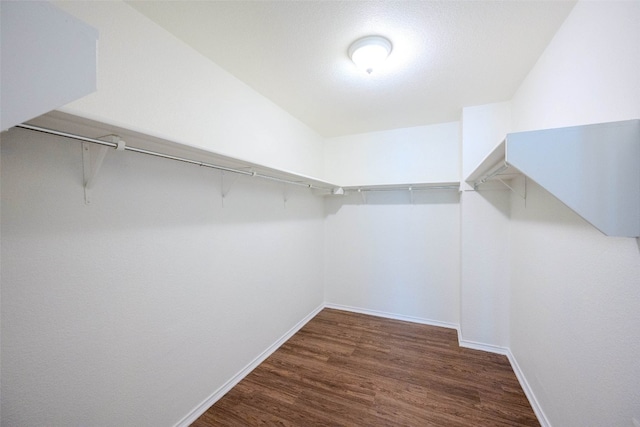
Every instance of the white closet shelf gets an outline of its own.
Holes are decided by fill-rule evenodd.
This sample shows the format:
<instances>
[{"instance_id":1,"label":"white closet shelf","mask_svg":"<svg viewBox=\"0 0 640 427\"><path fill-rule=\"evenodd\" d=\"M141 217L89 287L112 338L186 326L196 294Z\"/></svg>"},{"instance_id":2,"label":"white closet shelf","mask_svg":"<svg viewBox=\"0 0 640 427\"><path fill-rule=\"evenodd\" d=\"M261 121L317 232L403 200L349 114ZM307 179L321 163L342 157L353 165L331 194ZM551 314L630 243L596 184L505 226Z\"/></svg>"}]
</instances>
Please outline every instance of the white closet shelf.
<instances>
[{"instance_id":1,"label":"white closet shelf","mask_svg":"<svg viewBox=\"0 0 640 427\"><path fill-rule=\"evenodd\" d=\"M88 145L92 143L101 145L102 156L109 147L143 153L213 168L280 182L311 188L316 195L340 195L346 192L395 191L458 190L460 182L433 182L348 186L343 186L313 177L280 169L269 167L245 160L147 135L120 127L109 125L58 111L53 111L17 127L38 131L82 141ZM88 183L94 180L100 161L94 169L91 165L96 162L89 156L86 161L90 179L85 178L88 191ZM118 141L125 142L118 145Z\"/></svg>"},{"instance_id":2,"label":"white closet shelf","mask_svg":"<svg viewBox=\"0 0 640 427\"><path fill-rule=\"evenodd\" d=\"M440 190L454 190L459 191L460 185L460 181L449 181L451 182L408 183L390 184L370 185L346 186L342 187L345 192L357 192L396 191L417 191Z\"/></svg>"},{"instance_id":3,"label":"white closet shelf","mask_svg":"<svg viewBox=\"0 0 640 427\"><path fill-rule=\"evenodd\" d=\"M97 87L97 56L99 32L79 19L48 2L32 2L26 1L6 2L2 1L0 21L2 44L2 78L0 84L1 101L0 130L4 130L58 107L69 103L96 91Z\"/></svg>"},{"instance_id":4,"label":"white closet shelf","mask_svg":"<svg viewBox=\"0 0 640 427\"><path fill-rule=\"evenodd\" d=\"M102 139L106 135L116 135L126 143L127 150L148 154L152 152L161 157L184 161L198 165L206 166L238 173L310 188L317 190L321 194L330 194L338 185L316 178L297 173L265 166L252 162L207 150L170 141L133 131L120 127L109 125L58 111L53 111L28 122L27 126L31 125L40 128L53 130L75 136L82 136L91 139Z\"/></svg>"},{"instance_id":5,"label":"white closet shelf","mask_svg":"<svg viewBox=\"0 0 640 427\"><path fill-rule=\"evenodd\" d=\"M507 134L506 140L498 145L465 180L476 188L484 183L493 179L507 180L521 174L530 178L606 235L625 237L640 237L640 119Z\"/></svg>"},{"instance_id":6,"label":"white closet shelf","mask_svg":"<svg viewBox=\"0 0 640 427\"><path fill-rule=\"evenodd\" d=\"M505 181L521 175L521 172L519 171L506 161L506 151L507 141L503 140L486 156L476 168L465 180L476 188L480 185L486 182L499 179Z\"/></svg>"}]
</instances>

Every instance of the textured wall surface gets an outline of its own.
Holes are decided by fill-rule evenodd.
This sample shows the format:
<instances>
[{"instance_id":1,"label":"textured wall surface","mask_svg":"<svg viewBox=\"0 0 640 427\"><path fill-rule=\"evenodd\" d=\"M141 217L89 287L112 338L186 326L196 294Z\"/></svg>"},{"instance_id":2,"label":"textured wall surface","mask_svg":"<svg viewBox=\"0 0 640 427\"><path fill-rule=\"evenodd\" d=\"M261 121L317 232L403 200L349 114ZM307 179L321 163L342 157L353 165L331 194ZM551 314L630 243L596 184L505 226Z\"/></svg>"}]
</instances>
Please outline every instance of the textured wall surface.
<instances>
[{"instance_id":1,"label":"textured wall surface","mask_svg":"<svg viewBox=\"0 0 640 427\"><path fill-rule=\"evenodd\" d=\"M325 227L325 298L326 302L457 325L459 321L459 283L460 255L459 240L460 224L457 192L432 190L427 192L414 192L413 204L408 192L367 193L365 202L360 193L342 198L328 198L326 202L327 217Z\"/></svg>"},{"instance_id":2,"label":"textured wall surface","mask_svg":"<svg viewBox=\"0 0 640 427\"><path fill-rule=\"evenodd\" d=\"M322 160L322 140L318 134L245 84L127 5L119 1L99 2L63 2L56 5L98 29L100 33L98 72L98 92L63 107L64 112L187 145L272 167L317 177L321 174Z\"/></svg>"},{"instance_id":3,"label":"textured wall surface","mask_svg":"<svg viewBox=\"0 0 640 427\"><path fill-rule=\"evenodd\" d=\"M386 184L405 184L427 182L454 182L460 179L459 167L460 147L460 122L452 122L434 125L367 133L327 139L324 144L324 175L326 179L343 186L352 186Z\"/></svg>"},{"instance_id":4,"label":"textured wall surface","mask_svg":"<svg viewBox=\"0 0 640 427\"><path fill-rule=\"evenodd\" d=\"M473 186L463 182L461 186L461 256L460 323L461 339L477 344L502 347L508 347L509 323L509 266L507 260L509 248L508 238L510 209L509 202L511 195L506 186L496 182L483 185L475 192ZM463 108L461 166L464 180L498 144L503 141L511 125L511 111L509 101L479 106Z\"/></svg>"},{"instance_id":5,"label":"textured wall surface","mask_svg":"<svg viewBox=\"0 0 640 427\"><path fill-rule=\"evenodd\" d=\"M640 292L640 244L638 239L606 237L584 221L541 188L530 183L526 203L513 196L511 214L511 349L552 426L632 426L632 417L640 420ZM640 52L637 45L640 38L640 2L579 2L513 99L513 117L516 130L532 129L621 120L640 117Z\"/></svg>"},{"instance_id":6,"label":"textured wall surface","mask_svg":"<svg viewBox=\"0 0 640 427\"><path fill-rule=\"evenodd\" d=\"M90 207L83 203L81 144L22 130L13 130L2 135L1 311L2 319L2 426L64 425L139 426L173 425L322 303L323 202L306 189L287 188L288 201L285 208L282 184L241 177L225 176L225 189L231 189L222 208L219 172L128 152L110 151L97 178Z\"/></svg>"}]
</instances>

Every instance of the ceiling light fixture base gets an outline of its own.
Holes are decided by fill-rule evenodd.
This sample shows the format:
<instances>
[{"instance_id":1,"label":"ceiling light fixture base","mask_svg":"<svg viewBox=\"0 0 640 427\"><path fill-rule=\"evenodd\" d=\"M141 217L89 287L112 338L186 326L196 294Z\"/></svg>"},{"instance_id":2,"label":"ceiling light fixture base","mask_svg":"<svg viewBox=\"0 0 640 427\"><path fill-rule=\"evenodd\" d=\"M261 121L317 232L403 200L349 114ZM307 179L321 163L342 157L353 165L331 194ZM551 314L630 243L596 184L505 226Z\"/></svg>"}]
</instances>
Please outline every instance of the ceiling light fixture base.
<instances>
[{"instance_id":1,"label":"ceiling light fixture base","mask_svg":"<svg viewBox=\"0 0 640 427\"><path fill-rule=\"evenodd\" d=\"M374 35L361 38L352 43L349 48L348 51L349 56L358 68L362 69L370 74L383 63L392 51L392 44L387 38Z\"/></svg>"}]
</instances>

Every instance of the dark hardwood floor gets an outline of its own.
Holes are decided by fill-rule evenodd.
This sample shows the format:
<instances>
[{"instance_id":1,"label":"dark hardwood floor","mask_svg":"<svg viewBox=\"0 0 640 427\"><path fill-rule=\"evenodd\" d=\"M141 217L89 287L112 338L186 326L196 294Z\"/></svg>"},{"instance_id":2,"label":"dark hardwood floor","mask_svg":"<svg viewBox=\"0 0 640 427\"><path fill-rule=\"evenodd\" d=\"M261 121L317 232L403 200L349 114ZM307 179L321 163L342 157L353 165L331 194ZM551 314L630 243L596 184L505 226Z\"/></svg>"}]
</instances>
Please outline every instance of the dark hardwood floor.
<instances>
[{"instance_id":1,"label":"dark hardwood floor","mask_svg":"<svg viewBox=\"0 0 640 427\"><path fill-rule=\"evenodd\" d=\"M458 347L456 330L435 327L328 309L325 309L191 425L196 427L273 425L282 426L540 426L505 356Z\"/></svg>"}]
</instances>

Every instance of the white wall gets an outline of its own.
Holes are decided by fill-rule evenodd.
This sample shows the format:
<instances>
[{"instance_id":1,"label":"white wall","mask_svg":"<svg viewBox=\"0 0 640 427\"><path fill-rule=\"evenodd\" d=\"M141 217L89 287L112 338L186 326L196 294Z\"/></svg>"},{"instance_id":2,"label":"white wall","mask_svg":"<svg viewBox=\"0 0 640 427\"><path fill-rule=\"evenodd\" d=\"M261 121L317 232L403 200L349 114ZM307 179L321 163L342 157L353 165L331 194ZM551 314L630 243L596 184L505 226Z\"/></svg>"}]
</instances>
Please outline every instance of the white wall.
<instances>
[{"instance_id":1,"label":"white wall","mask_svg":"<svg viewBox=\"0 0 640 427\"><path fill-rule=\"evenodd\" d=\"M476 191L466 191L462 193L460 206L461 212L461 267L460 339L467 345L480 345L487 349L494 347L507 347L509 343L509 242L508 238L510 211L509 201L510 197L509 191L501 188L493 188Z\"/></svg>"},{"instance_id":2,"label":"white wall","mask_svg":"<svg viewBox=\"0 0 640 427\"><path fill-rule=\"evenodd\" d=\"M325 202L326 215L325 230L325 299L328 303L405 318L456 327L459 323L460 255L459 195L454 191L413 191L413 202L409 191L373 192L328 198ZM344 186L438 182L454 182L459 180L460 122L448 123L331 138L325 141L325 178Z\"/></svg>"},{"instance_id":3,"label":"white wall","mask_svg":"<svg viewBox=\"0 0 640 427\"><path fill-rule=\"evenodd\" d=\"M426 192L414 192L413 205L408 192L398 191L366 194L366 200L359 194L328 198L326 202L325 239L325 300L330 303L453 326L457 326L459 322L459 235L460 229L458 199L458 193L454 191L431 190Z\"/></svg>"},{"instance_id":4,"label":"white wall","mask_svg":"<svg viewBox=\"0 0 640 427\"><path fill-rule=\"evenodd\" d=\"M324 175L326 180L345 186L359 186L383 184L399 184L433 182L459 182L459 162L460 122L452 122L440 124L352 135L327 139L325 145Z\"/></svg>"},{"instance_id":5,"label":"white wall","mask_svg":"<svg viewBox=\"0 0 640 427\"><path fill-rule=\"evenodd\" d=\"M471 186L463 182L460 207L461 211L461 274L460 339L467 345L478 345L488 348L495 346L504 348L508 346L509 328L509 289L508 238L510 209L509 204L510 194L507 188L502 185L485 184L476 192ZM468 176L495 146L503 140L511 125L511 112L510 103L505 102L479 106L463 108L462 163L463 177Z\"/></svg>"},{"instance_id":6,"label":"white wall","mask_svg":"<svg viewBox=\"0 0 640 427\"><path fill-rule=\"evenodd\" d=\"M121 1L95 2L73 2L59 1L56 5L98 29L100 33L97 92L65 106L61 111L108 124L268 166L317 177L322 173L322 138L312 130L206 58Z\"/></svg>"},{"instance_id":7,"label":"white wall","mask_svg":"<svg viewBox=\"0 0 640 427\"><path fill-rule=\"evenodd\" d=\"M640 89L640 56L638 52L638 44L640 39L638 21L639 1L584 1L577 4L548 47L517 91L512 100L513 112L513 131L521 131L632 119L640 118L640 102L638 96Z\"/></svg>"},{"instance_id":8,"label":"white wall","mask_svg":"<svg viewBox=\"0 0 640 427\"><path fill-rule=\"evenodd\" d=\"M640 421L640 245L639 239L606 237L535 184L529 183L526 203L513 196L511 210L511 316L510 348L552 426L632 426L632 416ZM579 2L513 98L514 131L640 118L640 2L587 2Z\"/></svg>"},{"instance_id":9,"label":"white wall","mask_svg":"<svg viewBox=\"0 0 640 427\"><path fill-rule=\"evenodd\" d=\"M475 169L496 146L504 140L506 135L511 130L511 102L502 102L468 107L463 108L462 131L462 150L461 154L462 170L462 178L464 179L470 175Z\"/></svg>"},{"instance_id":10,"label":"white wall","mask_svg":"<svg viewBox=\"0 0 640 427\"><path fill-rule=\"evenodd\" d=\"M81 144L22 130L2 134L1 225L2 426L62 425L139 426L174 425L323 301L323 199L312 196L308 189L288 188L288 203L284 206L282 184L242 177L237 178L222 208L220 193L220 172L127 152L109 152L97 180L90 207L83 203Z\"/></svg>"}]
</instances>

